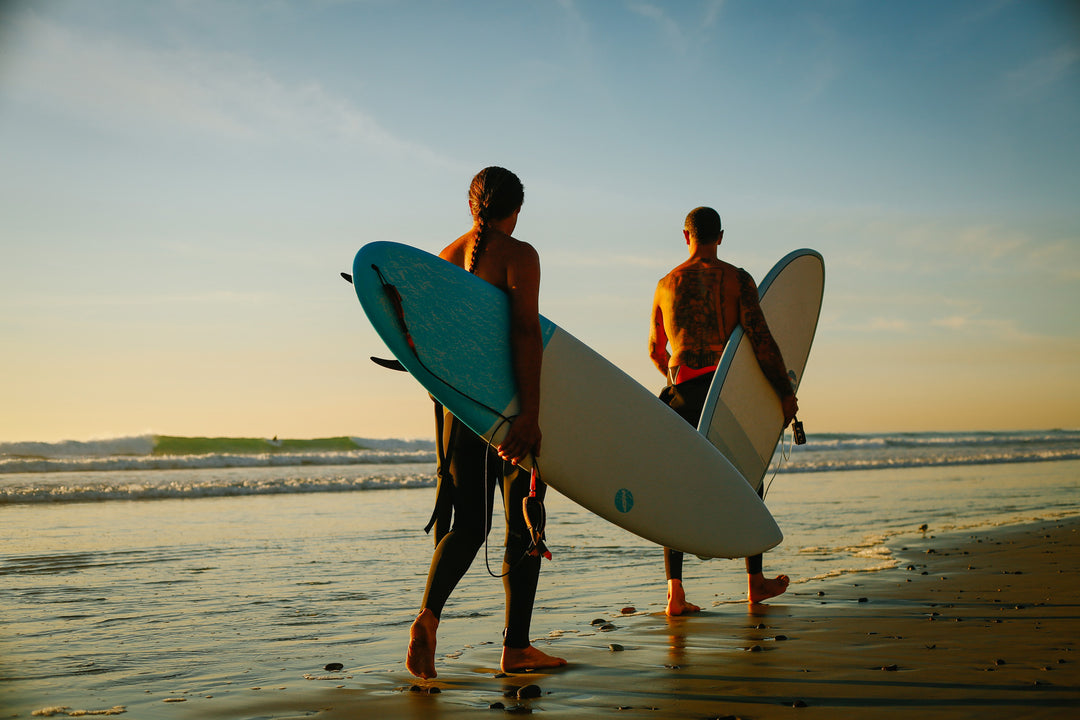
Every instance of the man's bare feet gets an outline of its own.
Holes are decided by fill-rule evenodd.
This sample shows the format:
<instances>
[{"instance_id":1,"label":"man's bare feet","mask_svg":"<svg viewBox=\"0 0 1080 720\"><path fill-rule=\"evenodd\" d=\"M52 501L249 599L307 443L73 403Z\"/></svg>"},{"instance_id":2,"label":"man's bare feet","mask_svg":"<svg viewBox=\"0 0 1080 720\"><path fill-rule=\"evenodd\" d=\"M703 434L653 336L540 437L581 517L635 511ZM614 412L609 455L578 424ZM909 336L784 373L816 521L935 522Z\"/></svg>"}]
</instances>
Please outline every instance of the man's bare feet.
<instances>
[{"instance_id":1,"label":"man's bare feet","mask_svg":"<svg viewBox=\"0 0 1080 720\"><path fill-rule=\"evenodd\" d=\"M527 670L548 669L568 665L565 659L549 655L530 645L524 648L512 648L504 646L501 661L501 669L505 672L522 672Z\"/></svg>"},{"instance_id":2,"label":"man's bare feet","mask_svg":"<svg viewBox=\"0 0 1080 720\"><path fill-rule=\"evenodd\" d=\"M748 598L750 603L759 603L767 599L783 594L787 589L790 582L788 576L782 574L772 579L765 578L763 573L748 575Z\"/></svg>"},{"instance_id":3,"label":"man's bare feet","mask_svg":"<svg viewBox=\"0 0 1080 720\"><path fill-rule=\"evenodd\" d=\"M691 613L701 611L700 607L686 601L684 591L681 580L675 579L669 579L668 584L666 614L670 616L677 616L687 613Z\"/></svg>"},{"instance_id":4,"label":"man's bare feet","mask_svg":"<svg viewBox=\"0 0 1080 720\"><path fill-rule=\"evenodd\" d=\"M439 620L431 610L424 608L410 627L410 641L407 653L406 666L410 673L417 677L424 679L435 678L437 674L434 664L434 659L436 648L436 636Z\"/></svg>"}]
</instances>

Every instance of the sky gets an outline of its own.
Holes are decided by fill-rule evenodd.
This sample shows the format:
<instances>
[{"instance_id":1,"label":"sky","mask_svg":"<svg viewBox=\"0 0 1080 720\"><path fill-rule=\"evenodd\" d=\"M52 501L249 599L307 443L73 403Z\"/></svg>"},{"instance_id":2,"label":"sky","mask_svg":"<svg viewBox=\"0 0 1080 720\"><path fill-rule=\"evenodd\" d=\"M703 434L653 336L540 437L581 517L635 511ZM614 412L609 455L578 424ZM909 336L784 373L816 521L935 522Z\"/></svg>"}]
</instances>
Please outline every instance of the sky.
<instances>
[{"instance_id":1,"label":"sky","mask_svg":"<svg viewBox=\"0 0 1080 720\"><path fill-rule=\"evenodd\" d=\"M430 437L431 401L408 375L379 369L367 357L387 353L340 274L368 241L392 240L436 252L471 226L466 195L471 176L487 164L510 167L525 183L525 203L514 235L538 248L542 266L540 311L654 391L664 384L648 357L649 310L657 280L686 257L682 221L693 206L712 205L725 219L721 256L761 279L778 259L800 246L819 250L826 260L826 298L798 401L808 434L1080 428L1080 8L1064 0L863 1L411 0L125 0L0 2L0 441L87 440L145 434L272 437Z\"/></svg>"}]
</instances>

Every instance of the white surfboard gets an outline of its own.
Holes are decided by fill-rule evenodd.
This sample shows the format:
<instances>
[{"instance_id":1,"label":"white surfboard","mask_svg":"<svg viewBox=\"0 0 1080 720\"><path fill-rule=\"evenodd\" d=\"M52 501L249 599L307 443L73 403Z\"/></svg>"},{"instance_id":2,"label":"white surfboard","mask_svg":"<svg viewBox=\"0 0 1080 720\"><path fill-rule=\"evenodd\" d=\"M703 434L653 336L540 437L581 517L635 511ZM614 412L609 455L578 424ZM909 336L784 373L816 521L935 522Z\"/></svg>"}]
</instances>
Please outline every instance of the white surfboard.
<instances>
[{"instance_id":1,"label":"white surfboard","mask_svg":"<svg viewBox=\"0 0 1080 720\"><path fill-rule=\"evenodd\" d=\"M760 490L777 444L783 433L783 413L779 399L758 364L749 341L745 340L742 328L738 327L729 340L711 384L698 426L699 431L730 460L756 491ZM793 385L796 390L801 382L817 326L824 291L824 264L822 256L814 250L803 249L794 251L779 261L758 286L761 307L771 332L781 351Z\"/></svg>"},{"instance_id":2,"label":"white surfboard","mask_svg":"<svg viewBox=\"0 0 1080 720\"><path fill-rule=\"evenodd\" d=\"M744 557L762 552L781 542L782 534L764 504L730 462L704 437L641 385L558 326L541 316L544 351L542 366L540 424L544 436L539 463L542 478L554 489L604 518L654 543L705 557ZM509 307L505 293L460 268L424 251L396 243L376 242L362 247L352 266L355 291L371 323L391 351L420 384L476 433L498 444L518 406L509 345ZM386 286L393 286L400 297L400 313ZM409 347L405 327L416 349Z\"/></svg>"}]
</instances>

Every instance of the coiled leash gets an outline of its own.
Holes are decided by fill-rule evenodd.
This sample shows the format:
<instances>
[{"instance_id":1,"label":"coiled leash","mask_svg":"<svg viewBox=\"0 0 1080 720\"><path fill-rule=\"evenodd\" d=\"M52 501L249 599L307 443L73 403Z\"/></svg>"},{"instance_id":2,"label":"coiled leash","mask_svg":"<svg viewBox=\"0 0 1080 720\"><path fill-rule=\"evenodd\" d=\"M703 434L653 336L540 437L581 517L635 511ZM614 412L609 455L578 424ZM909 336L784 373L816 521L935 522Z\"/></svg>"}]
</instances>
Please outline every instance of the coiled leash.
<instances>
[{"instance_id":1,"label":"coiled leash","mask_svg":"<svg viewBox=\"0 0 1080 720\"><path fill-rule=\"evenodd\" d=\"M522 508L526 524L530 532L530 542L529 555L534 557L540 555L549 560L553 557L545 543L546 513L542 500L537 496L537 481L539 474L538 463L534 455L530 480L530 494L522 500Z\"/></svg>"}]
</instances>

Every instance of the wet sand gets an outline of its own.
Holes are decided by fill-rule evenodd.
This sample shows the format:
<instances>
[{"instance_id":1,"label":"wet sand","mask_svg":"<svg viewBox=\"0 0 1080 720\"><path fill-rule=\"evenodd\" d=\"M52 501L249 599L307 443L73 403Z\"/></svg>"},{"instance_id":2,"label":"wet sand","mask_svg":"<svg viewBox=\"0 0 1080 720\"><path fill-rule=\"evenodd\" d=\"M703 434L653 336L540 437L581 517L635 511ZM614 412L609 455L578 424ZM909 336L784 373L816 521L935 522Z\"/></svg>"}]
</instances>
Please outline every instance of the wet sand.
<instances>
[{"instance_id":1,"label":"wet sand","mask_svg":"<svg viewBox=\"0 0 1080 720\"><path fill-rule=\"evenodd\" d=\"M217 699L188 697L157 716L184 718L411 718L470 718L535 713L548 717L693 718L1059 718L1080 709L1080 517L1061 521L925 537L897 552L901 562L896 569L796 585L785 595L758 607L734 602L712 603L689 588L688 597L707 609L692 616L670 619L651 607L625 614L622 608L588 608L588 597L580 597L581 625L534 641L542 650L568 658L570 666L558 671L501 676L497 669L500 649L496 644L476 645L437 659L438 679L415 681L404 668L312 671L304 681L283 686L234 691ZM538 697L517 697L518 690L530 685Z\"/></svg>"}]
</instances>

